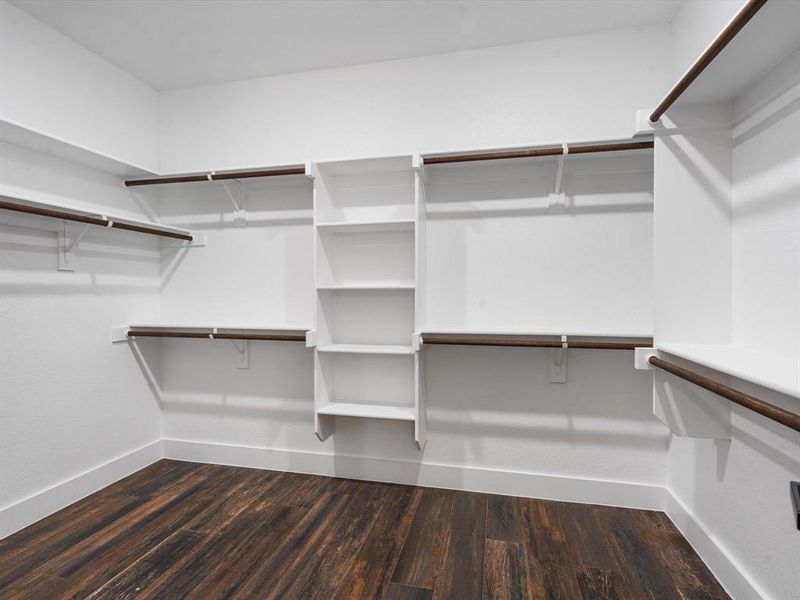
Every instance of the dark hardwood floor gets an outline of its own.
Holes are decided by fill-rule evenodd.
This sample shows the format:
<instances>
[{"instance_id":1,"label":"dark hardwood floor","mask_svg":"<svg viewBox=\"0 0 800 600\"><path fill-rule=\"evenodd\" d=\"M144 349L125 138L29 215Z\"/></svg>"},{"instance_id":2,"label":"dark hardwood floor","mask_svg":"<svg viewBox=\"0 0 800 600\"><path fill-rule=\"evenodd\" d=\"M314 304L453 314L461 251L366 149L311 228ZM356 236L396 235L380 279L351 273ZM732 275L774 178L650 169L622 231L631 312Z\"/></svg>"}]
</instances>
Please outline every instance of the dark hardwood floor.
<instances>
[{"instance_id":1,"label":"dark hardwood floor","mask_svg":"<svg viewBox=\"0 0 800 600\"><path fill-rule=\"evenodd\" d=\"M663 513L386 484L163 460L0 541L0 598L55 600L63 598L120 599L374 599L383 600L562 599L568 600L653 599L711 600L729 597Z\"/></svg>"}]
</instances>

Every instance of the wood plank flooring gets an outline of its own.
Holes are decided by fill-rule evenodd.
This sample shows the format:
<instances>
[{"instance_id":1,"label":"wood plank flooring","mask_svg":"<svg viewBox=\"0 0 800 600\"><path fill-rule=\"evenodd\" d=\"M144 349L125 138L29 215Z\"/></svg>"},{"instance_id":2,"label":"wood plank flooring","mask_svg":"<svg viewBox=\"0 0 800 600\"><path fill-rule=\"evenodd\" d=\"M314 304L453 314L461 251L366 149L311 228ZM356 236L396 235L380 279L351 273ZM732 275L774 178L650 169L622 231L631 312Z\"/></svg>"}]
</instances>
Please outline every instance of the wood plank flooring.
<instances>
[{"instance_id":1,"label":"wood plank flooring","mask_svg":"<svg viewBox=\"0 0 800 600\"><path fill-rule=\"evenodd\" d=\"M410 600L509 600L536 599L591 600L721 600L729 597L663 513L480 494L163 460L0 541L0 599L135 599Z\"/></svg>"}]
</instances>

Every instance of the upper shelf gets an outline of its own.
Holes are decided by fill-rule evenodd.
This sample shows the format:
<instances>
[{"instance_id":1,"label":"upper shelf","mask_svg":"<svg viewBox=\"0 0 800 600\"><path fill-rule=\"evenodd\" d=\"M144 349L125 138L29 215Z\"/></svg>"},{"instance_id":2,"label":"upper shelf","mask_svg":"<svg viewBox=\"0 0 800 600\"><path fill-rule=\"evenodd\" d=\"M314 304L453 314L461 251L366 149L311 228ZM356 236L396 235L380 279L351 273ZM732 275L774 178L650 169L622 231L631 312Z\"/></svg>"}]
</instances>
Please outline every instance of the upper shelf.
<instances>
[{"instance_id":1,"label":"upper shelf","mask_svg":"<svg viewBox=\"0 0 800 600\"><path fill-rule=\"evenodd\" d=\"M20 213L59 219L107 228L117 229L192 242L195 238L188 230L162 225L152 222L88 212L61 205L57 205L4 194L0 196L0 209Z\"/></svg>"},{"instance_id":2,"label":"upper shelf","mask_svg":"<svg viewBox=\"0 0 800 600\"><path fill-rule=\"evenodd\" d=\"M639 150L651 150L655 143L651 140L624 140L622 141L608 141L584 143L571 143L552 146L541 146L535 147L469 151L453 153L447 153L425 154L422 158L422 162L425 166L471 162L560 156L566 153L570 155L587 154Z\"/></svg>"},{"instance_id":3,"label":"upper shelf","mask_svg":"<svg viewBox=\"0 0 800 600\"><path fill-rule=\"evenodd\" d=\"M137 337L146 338L183 338L235 340L306 342L306 333L310 328L284 325L274 326L267 326L259 324L205 324L201 325L184 323L178 324L167 324L163 323L145 324L141 323L112 327L112 342L123 342Z\"/></svg>"},{"instance_id":4,"label":"upper shelf","mask_svg":"<svg viewBox=\"0 0 800 600\"><path fill-rule=\"evenodd\" d=\"M758 351L730 344L659 344L657 349L662 351L749 382L795 397L800 398L800 357L786 358L785 356Z\"/></svg>"},{"instance_id":5,"label":"upper shelf","mask_svg":"<svg viewBox=\"0 0 800 600\"><path fill-rule=\"evenodd\" d=\"M456 333L449 333L441 332L421 332L422 343L426 345L500 346L515 347L560 348L562 347L588 349L631 350L652 344L652 338L644 336L612 336L582 335L520 334L476 333L470 334L462 332Z\"/></svg>"},{"instance_id":6,"label":"upper shelf","mask_svg":"<svg viewBox=\"0 0 800 600\"><path fill-rule=\"evenodd\" d=\"M83 146L69 142L65 140L5 119L0 119L0 138L4 141L42 153L105 172L124 177L141 177L154 174L154 171L139 165L132 164L123 160Z\"/></svg>"},{"instance_id":7,"label":"upper shelf","mask_svg":"<svg viewBox=\"0 0 800 600\"><path fill-rule=\"evenodd\" d=\"M655 122L673 105L690 104L730 100L737 97L752 86L775 66L800 46L800 2L776 0L750 0L709 45L658 105L650 117L651 122Z\"/></svg>"},{"instance_id":8,"label":"upper shelf","mask_svg":"<svg viewBox=\"0 0 800 600\"><path fill-rule=\"evenodd\" d=\"M216 181L236 180L247 179L286 176L306 176L306 169L304 165L287 165L283 166L244 170L185 174L166 175L150 178L126 180L124 185L131 187L183 183L204 183Z\"/></svg>"},{"instance_id":9,"label":"upper shelf","mask_svg":"<svg viewBox=\"0 0 800 600\"><path fill-rule=\"evenodd\" d=\"M591 331L587 330L581 331L574 330L570 331L538 331L534 332L527 330L455 328L429 326L418 332L424 335L432 335L465 336L510 337L515 336L527 338L538 337L558 336L565 335L569 338L610 338L632 340L652 341L653 332L615 332L596 330Z\"/></svg>"}]
</instances>

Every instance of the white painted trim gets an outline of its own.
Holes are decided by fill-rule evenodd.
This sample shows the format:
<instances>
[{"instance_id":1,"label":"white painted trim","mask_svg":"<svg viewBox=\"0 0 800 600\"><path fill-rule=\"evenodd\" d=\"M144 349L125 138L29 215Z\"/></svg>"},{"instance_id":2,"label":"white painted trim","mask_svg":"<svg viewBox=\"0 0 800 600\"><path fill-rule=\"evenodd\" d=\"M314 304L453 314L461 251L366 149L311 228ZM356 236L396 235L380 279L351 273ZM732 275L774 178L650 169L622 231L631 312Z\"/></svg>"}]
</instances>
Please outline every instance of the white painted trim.
<instances>
[{"instance_id":1,"label":"white painted trim","mask_svg":"<svg viewBox=\"0 0 800 600\"><path fill-rule=\"evenodd\" d=\"M524 472L354 456L191 441L187 440L163 439L164 457L171 459L293 472L469 491L540 498L554 500L654 510L664 510L664 488L657 485L567 477Z\"/></svg>"},{"instance_id":2,"label":"white painted trim","mask_svg":"<svg viewBox=\"0 0 800 600\"><path fill-rule=\"evenodd\" d=\"M162 441L157 440L54 485L48 488L0 509L0 539L5 537L123 478L144 468L162 458Z\"/></svg>"},{"instance_id":3,"label":"white painted trim","mask_svg":"<svg viewBox=\"0 0 800 600\"><path fill-rule=\"evenodd\" d=\"M733 558L725 547L706 525L695 516L669 489L664 488L665 512L732 598L736 600L768 600L768 596L759 587L754 580L738 562Z\"/></svg>"}]
</instances>

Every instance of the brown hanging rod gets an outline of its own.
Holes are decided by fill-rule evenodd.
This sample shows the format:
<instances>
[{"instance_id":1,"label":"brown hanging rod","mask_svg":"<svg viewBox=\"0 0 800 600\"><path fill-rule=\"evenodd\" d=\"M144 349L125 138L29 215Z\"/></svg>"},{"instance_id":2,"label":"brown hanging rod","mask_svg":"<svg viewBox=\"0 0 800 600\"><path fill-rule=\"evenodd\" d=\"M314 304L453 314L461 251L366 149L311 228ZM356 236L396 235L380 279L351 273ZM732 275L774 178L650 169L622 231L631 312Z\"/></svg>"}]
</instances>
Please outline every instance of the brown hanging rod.
<instances>
[{"instance_id":1,"label":"brown hanging rod","mask_svg":"<svg viewBox=\"0 0 800 600\"><path fill-rule=\"evenodd\" d=\"M307 339L304 334L252 333L215 333L211 331L207 332L191 332L175 330L128 330L126 335L130 338L140 337L163 338L185 338L235 340L254 341L280 341L303 342Z\"/></svg>"},{"instance_id":2,"label":"brown hanging rod","mask_svg":"<svg viewBox=\"0 0 800 600\"><path fill-rule=\"evenodd\" d=\"M655 124L663 115L732 40L764 5L767 0L748 0L747 3L728 25L714 40L677 83L673 87L650 115L649 120Z\"/></svg>"},{"instance_id":3,"label":"brown hanging rod","mask_svg":"<svg viewBox=\"0 0 800 600\"><path fill-rule=\"evenodd\" d=\"M285 167L269 169L245 171L216 173L212 172L207 174L191 175L169 176L145 179L126 180L125 185L129 187L136 186L181 183L202 182L267 177L293 175L305 175L305 165L293 165Z\"/></svg>"},{"instance_id":4,"label":"brown hanging rod","mask_svg":"<svg viewBox=\"0 0 800 600\"><path fill-rule=\"evenodd\" d=\"M563 155L563 146L554 146L522 150L502 151L443 155L423 157L423 164L427 165L453 163L493 160L554 156ZM569 154L581 154L632 150L651 149L655 146L653 141L638 141L636 142L627 142L569 146Z\"/></svg>"},{"instance_id":5,"label":"brown hanging rod","mask_svg":"<svg viewBox=\"0 0 800 600\"><path fill-rule=\"evenodd\" d=\"M712 392L746 408L784 425L800 433L800 414L796 414L777 406L708 378L692 371L669 362L655 356L650 356L648 360L651 364L672 374Z\"/></svg>"},{"instance_id":6,"label":"brown hanging rod","mask_svg":"<svg viewBox=\"0 0 800 600\"><path fill-rule=\"evenodd\" d=\"M75 213L11 202L0 200L0 209L54 218L112 228L189 241L193 241L193 235L149 226L116 221L113 217L104 217L96 215Z\"/></svg>"},{"instance_id":7,"label":"brown hanging rod","mask_svg":"<svg viewBox=\"0 0 800 600\"><path fill-rule=\"evenodd\" d=\"M422 334L423 345L463 345L486 346L525 347L548 348L563 348L562 340L531 339L508 337L465 337L443 334ZM583 340L567 341L567 348L588 349L631 350L652 344L652 339L642 339L636 342L589 341Z\"/></svg>"}]
</instances>

